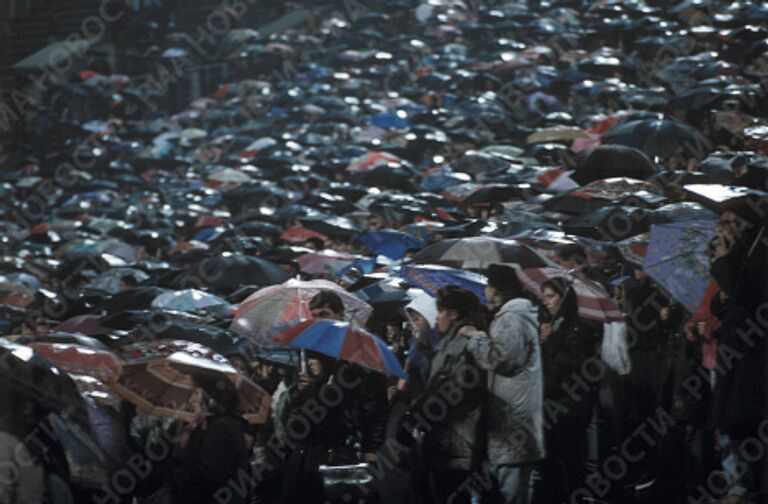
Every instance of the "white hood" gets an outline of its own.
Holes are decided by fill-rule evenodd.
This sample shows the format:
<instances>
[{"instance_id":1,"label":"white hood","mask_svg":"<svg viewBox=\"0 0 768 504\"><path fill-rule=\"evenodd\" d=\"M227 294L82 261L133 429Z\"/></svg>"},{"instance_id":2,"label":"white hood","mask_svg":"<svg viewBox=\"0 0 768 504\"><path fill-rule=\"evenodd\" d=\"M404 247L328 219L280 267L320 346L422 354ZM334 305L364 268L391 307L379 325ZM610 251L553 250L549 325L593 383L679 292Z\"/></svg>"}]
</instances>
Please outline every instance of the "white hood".
<instances>
[{"instance_id":1,"label":"white hood","mask_svg":"<svg viewBox=\"0 0 768 504\"><path fill-rule=\"evenodd\" d=\"M435 299L424 291L419 291L414 297L412 301L406 306L406 314L410 317L408 313L409 309L417 312L423 316L429 324L430 328L434 328L435 326L437 314L437 309Z\"/></svg>"}]
</instances>

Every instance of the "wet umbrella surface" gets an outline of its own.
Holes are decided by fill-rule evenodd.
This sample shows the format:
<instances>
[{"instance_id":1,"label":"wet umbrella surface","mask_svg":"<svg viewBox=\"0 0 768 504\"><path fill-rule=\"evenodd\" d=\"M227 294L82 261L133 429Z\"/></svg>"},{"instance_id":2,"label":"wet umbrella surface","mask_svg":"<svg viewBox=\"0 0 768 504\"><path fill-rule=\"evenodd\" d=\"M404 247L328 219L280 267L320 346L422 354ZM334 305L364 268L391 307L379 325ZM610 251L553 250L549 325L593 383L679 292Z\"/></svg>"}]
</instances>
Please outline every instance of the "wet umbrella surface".
<instances>
[{"instance_id":1,"label":"wet umbrella surface","mask_svg":"<svg viewBox=\"0 0 768 504\"><path fill-rule=\"evenodd\" d=\"M768 99L768 3L634 0L619 2L474 2L466 0L360 0L353 2L105 2L100 9L76 1L10 4L0 72L0 230L0 455L34 460L13 469L1 460L0 502L266 502L291 503L384 502L666 503L765 502L766 349L759 308L768 303ZM463 364L477 367L479 388L453 386ZM103 24L103 36L73 37L97 24ZM157 459L158 442L169 454Z\"/></svg>"}]
</instances>

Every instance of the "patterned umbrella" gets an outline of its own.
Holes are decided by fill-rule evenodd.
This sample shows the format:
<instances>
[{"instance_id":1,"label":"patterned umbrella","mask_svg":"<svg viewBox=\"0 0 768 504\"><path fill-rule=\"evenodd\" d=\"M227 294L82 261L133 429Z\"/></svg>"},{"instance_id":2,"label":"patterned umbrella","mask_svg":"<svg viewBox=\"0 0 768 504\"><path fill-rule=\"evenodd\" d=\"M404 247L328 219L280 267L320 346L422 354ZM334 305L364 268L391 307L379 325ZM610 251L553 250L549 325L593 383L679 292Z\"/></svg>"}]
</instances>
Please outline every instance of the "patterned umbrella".
<instances>
[{"instance_id":1,"label":"patterned umbrella","mask_svg":"<svg viewBox=\"0 0 768 504\"><path fill-rule=\"evenodd\" d=\"M374 310L368 303L342 289L338 284L325 280L304 281L292 279L282 284L263 288L251 295L240 304L230 327L232 331L260 343L268 343L271 336L288 327L311 318L309 304L314 295L324 290L332 291L341 297L347 317L360 326L364 326Z\"/></svg>"},{"instance_id":2,"label":"patterned umbrella","mask_svg":"<svg viewBox=\"0 0 768 504\"><path fill-rule=\"evenodd\" d=\"M648 249L642 269L651 276L691 313L696 311L710 283L708 251L708 244L716 234L716 220L704 220L673 223L651 226Z\"/></svg>"},{"instance_id":3,"label":"patterned umbrella","mask_svg":"<svg viewBox=\"0 0 768 504\"><path fill-rule=\"evenodd\" d=\"M405 378L405 373L397 358L387 346L385 342L376 336L360 328L355 327L348 323L325 319L317 319L303 322L284 330L274 338L274 343L311 350L338 359L354 363L384 374Z\"/></svg>"},{"instance_id":4,"label":"patterned umbrella","mask_svg":"<svg viewBox=\"0 0 768 504\"><path fill-rule=\"evenodd\" d=\"M193 420L197 413L194 402L194 396L200 387L222 380L228 380L236 389L240 403L240 413L250 423L257 424L264 423L267 419L271 400L270 395L254 383L242 375L222 356L214 354L200 345L185 345L181 342L171 342L171 345L148 344L146 348L133 348L139 352L150 354L124 363L122 376L111 386L111 390L138 407L142 411L149 414L173 418L188 422ZM184 346L194 351L176 351L168 355L164 353L178 346ZM152 353L153 346L157 353Z\"/></svg>"},{"instance_id":5,"label":"patterned umbrella","mask_svg":"<svg viewBox=\"0 0 768 504\"><path fill-rule=\"evenodd\" d=\"M573 286L578 300L578 312L581 317L602 322L616 322L624 320L624 315L605 289L597 282L575 275L571 271L560 268L531 268L518 271L518 277L525 288L541 297L541 286L546 280L556 277L563 277L569 280Z\"/></svg>"}]
</instances>

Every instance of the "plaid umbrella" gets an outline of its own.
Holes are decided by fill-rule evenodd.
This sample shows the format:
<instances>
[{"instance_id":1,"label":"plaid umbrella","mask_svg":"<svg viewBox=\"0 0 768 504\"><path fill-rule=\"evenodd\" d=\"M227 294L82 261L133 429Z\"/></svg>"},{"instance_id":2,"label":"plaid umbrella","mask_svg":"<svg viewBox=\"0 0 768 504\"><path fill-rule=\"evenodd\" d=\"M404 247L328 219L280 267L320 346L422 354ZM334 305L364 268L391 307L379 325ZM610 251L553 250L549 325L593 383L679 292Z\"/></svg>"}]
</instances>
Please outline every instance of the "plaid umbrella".
<instances>
[{"instance_id":1,"label":"plaid umbrella","mask_svg":"<svg viewBox=\"0 0 768 504\"><path fill-rule=\"evenodd\" d=\"M270 336L287 327L311 318L309 304L314 295L325 290L334 292L341 297L347 316L361 326L365 325L374 309L367 303L343 289L337 284L324 280L303 281L292 279L280 285L263 288L251 295L241 303L237 310L230 329L236 333L262 343L268 343Z\"/></svg>"},{"instance_id":2,"label":"plaid umbrella","mask_svg":"<svg viewBox=\"0 0 768 504\"><path fill-rule=\"evenodd\" d=\"M649 236L648 252L643 263L643 270L651 276L691 313L696 311L710 283L708 251L708 244L715 235L717 221L711 220L672 223L652 226Z\"/></svg>"},{"instance_id":3,"label":"plaid umbrella","mask_svg":"<svg viewBox=\"0 0 768 504\"><path fill-rule=\"evenodd\" d=\"M605 289L597 282L576 275L570 271L560 268L530 268L518 271L518 277L525 288L541 297L541 285L550 278L561 277L568 279L572 284L578 300L578 312L581 317L602 322L616 322L624 320L624 315Z\"/></svg>"}]
</instances>

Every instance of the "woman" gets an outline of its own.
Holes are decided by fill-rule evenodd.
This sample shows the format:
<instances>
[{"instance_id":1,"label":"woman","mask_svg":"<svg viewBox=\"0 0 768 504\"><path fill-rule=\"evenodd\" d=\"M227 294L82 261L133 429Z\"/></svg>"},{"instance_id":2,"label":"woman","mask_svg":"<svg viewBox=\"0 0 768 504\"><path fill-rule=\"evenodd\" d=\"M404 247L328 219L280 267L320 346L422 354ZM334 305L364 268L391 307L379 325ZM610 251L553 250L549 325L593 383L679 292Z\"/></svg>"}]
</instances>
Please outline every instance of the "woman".
<instances>
[{"instance_id":1,"label":"woman","mask_svg":"<svg viewBox=\"0 0 768 504\"><path fill-rule=\"evenodd\" d=\"M586 391L580 388L576 394L567 392L573 388L574 376L583 377L582 367L586 361L598 358L599 331L592 324L579 318L577 297L569 281L559 276L548 280L542 284L541 295L544 306L540 331L544 385L546 440L547 457L542 466L542 502L552 503L567 502L570 493L584 485L585 471L587 456L587 431L596 401L599 384L590 382L588 377L582 380L592 386Z\"/></svg>"},{"instance_id":2,"label":"woman","mask_svg":"<svg viewBox=\"0 0 768 504\"><path fill-rule=\"evenodd\" d=\"M470 502L472 496L466 491L461 491L462 483L465 489L472 472L478 469L485 458L485 439L481 436L486 384L485 373L480 370L470 353L466 351L468 340L458 333L464 327L469 325L484 331L486 324L483 309L478 298L470 291L452 286L439 289L436 298L437 310L436 329L445 336L438 345L431 363L425 391L412 410L414 418L428 419L431 428L427 431L423 441L424 459L428 476L428 491L433 502ZM449 389L461 392L447 403L444 392Z\"/></svg>"}]
</instances>

